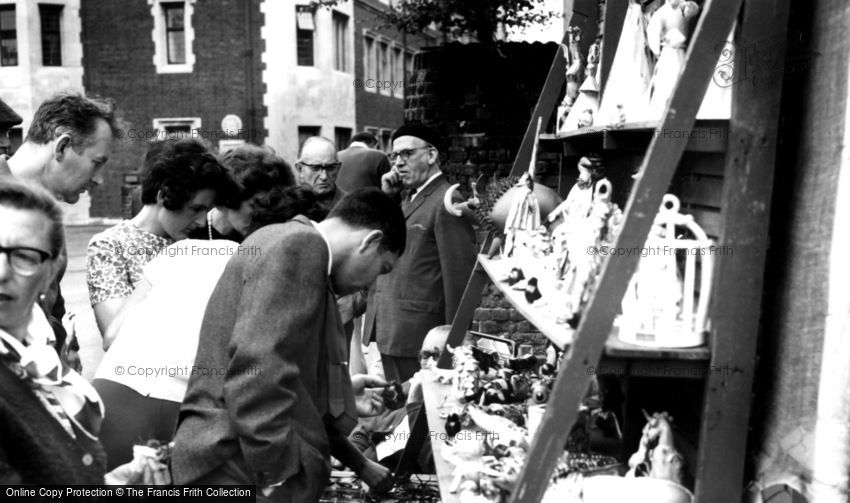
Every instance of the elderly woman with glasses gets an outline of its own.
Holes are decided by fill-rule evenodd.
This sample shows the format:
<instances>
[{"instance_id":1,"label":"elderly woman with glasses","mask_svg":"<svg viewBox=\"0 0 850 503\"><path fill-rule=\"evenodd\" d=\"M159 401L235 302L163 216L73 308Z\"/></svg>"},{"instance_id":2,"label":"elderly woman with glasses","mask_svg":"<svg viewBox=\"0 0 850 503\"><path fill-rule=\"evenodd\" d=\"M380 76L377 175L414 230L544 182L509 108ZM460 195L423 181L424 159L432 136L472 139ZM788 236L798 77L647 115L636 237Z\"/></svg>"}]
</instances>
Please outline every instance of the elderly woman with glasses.
<instances>
[{"instance_id":1,"label":"elderly woman with glasses","mask_svg":"<svg viewBox=\"0 0 850 503\"><path fill-rule=\"evenodd\" d=\"M49 343L53 333L44 313L37 304L39 297L44 295L57 271L57 259L63 246L63 232L61 212L53 198L42 189L6 179L0 179L0 425L0 484L102 484L104 480L105 454L98 441L97 434L103 415L103 406L93 387L77 373L64 365Z\"/></svg>"}]
</instances>

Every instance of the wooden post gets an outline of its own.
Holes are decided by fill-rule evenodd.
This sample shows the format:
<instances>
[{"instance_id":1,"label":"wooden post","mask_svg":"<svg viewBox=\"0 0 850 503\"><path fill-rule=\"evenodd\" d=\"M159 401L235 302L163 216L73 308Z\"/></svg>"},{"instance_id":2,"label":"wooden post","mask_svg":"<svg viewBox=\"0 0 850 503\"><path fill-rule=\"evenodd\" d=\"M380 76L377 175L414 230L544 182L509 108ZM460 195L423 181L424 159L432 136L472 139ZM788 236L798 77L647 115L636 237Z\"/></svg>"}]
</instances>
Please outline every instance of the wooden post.
<instances>
[{"instance_id":1,"label":"wooden post","mask_svg":"<svg viewBox=\"0 0 850 503\"><path fill-rule=\"evenodd\" d=\"M569 32L565 31L561 47L556 54L537 103L533 112L527 129L517 153L510 175L518 177L528 169L531 153L535 139L535 130L538 119L542 119L544 129L558 105L566 79L566 47L569 43ZM598 28L598 5L596 0L572 0L572 8L570 25L580 27L582 31L580 46L581 54L586 55L589 47L595 40ZM565 3L565 9L571 7Z\"/></svg>"},{"instance_id":2,"label":"wooden post","mask_svg":"<svg viewBox=\"0 0 850 503\"><path fill-rule=\"evenodd\" d=\"M625 291L640 258L640 253L619 255L603 264L596 291L585 310L572 345L562 364L542 422L535 437L510 502L540 502L548 486L554 465L560 456L571 426L575 421L579 405L591 378L587 366L598 364ZM661 130L691 132L697 112L710 81L722 47L717 41L725 39L733 25L742 0L707 0L686 55L684 67L660 124ZM687 142L667 135L655 135L651 141L627 204L622 229L614 244L615 248L640 249L644 244L663 197L676 170Z\"/></svg>"},{"instance_id":3,"label":"wooden post","mask_svg":"<svg viewBox=\"0 0 850 503\"><path fill-rule=\"evenodd\" d=\"M711 367L722 372L709 372L706 384L696 476L695 496L699 502L741 502L744 490L743 476L750 412L764 274L782 88L782 76L770 80L771 86L756 86L751 79L767 82L758 72L769 72L775 67L760 60L755 50L767 52L779 59L768 63L784 66L785 34L789 12L789 0L746 0L744 4L735 36L735 80L746 78L734 85L722 201L723 226L719 243L729 252L719 257L716 267L712 313ZM762 67L747 67L753 60L762 62ZM766 48L764 43L779 44Z\"/></svg>"}]
</instances>

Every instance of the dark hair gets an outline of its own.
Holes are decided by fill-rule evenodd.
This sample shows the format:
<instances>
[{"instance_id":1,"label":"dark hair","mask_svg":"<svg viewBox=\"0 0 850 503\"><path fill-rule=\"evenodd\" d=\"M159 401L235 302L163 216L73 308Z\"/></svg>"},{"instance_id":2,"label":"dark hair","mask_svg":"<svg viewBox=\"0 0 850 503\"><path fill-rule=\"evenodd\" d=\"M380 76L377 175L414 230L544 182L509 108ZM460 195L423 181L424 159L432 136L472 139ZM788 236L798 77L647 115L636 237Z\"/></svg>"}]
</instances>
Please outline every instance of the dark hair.
<instances>
[{"instance_id":1,"label":"dark hair","mask_svg":"<svg viewBox=\"0 0 850 503\"><path fill-rule=\"evenodd\" d=\"M377 137L372 133L368 131L364 131L355 134L351 139L351 143L356 142L361 142L366 144L371 147L375 147L378 143Z\"/></svg>"},{"instance_id":2,"label":"dark hair","mask_svg":"<svg viewBox=\"0 0 850 503\"><path fill-rule=\"evenodd\" d=\"M218 161L205 145L196 139L187 139L164 140L151 143L144 162L141 178L142 193L141 198L142 204L157 204L157 193L162 193L164 208L174 211L179 210L188 203L197 191L210 188L216 192L216 205L226 201L233 200L238 192L238 187L230 174Z\"/></svg>"},{"instance_id":3,"label":"dark hair","mask_svg":"<svg viewBox=\"0 0 850 503\"><path fill-rule=\"evenodd\" d=\"M327 218L338 218L352 227L381 230L384 234L381 244L382 248L402 254L406 245L406 225L404 216L398 204L390 196L375 188L362 188L350 193L339 201L330 212Z\"/></svg>"},{"instance_id":4,"label":"dark hair","mask_svg":"<svg viewBox=\"0 0 850 503\"><path fill-rule=\"evenodd\" d=\"M250 228L248 234L264 226L279 223L283 223L300 214L305 216L317 222L325 219L326 213L318 203L318 197L309 187L301 186L277 186L255 202Z\"/></svg>"},{"instance_id":5,"label":"dark hair","mask_svg":"<svg viewBox=\"0 0 850 503\"><path fill-rule=\"evenodd\" d=\"M42 103L37 110L27 133L26 141L38 144L45 144L57 138L57 128L62 127L67 128L71 135L71 145L74 150L79 152L93 143L93 136L97 128L97 119L104 119L110 127L113 137L119 136L119 132L115 121L114 110L114 103L110 100L102 100L71 93L59 93Z\"/></svg>"},{"instance_id":6,"label":"dark hair","mask_svg":"<svg viewBox=\"0 0 850 503\"><path fill-rule=\"evenodd\" d=\"M286 187L295 185L295 178L293 169L286 161L269 150L256 145L247 144L228 151L220 156L220 161L230 172L239 187L239 192L231 201L224 201L224 205L232 209L238 209L242 202L249 199L258 193L268 191L277 187Z\"/></svg>"},{"instance_id":7,"label":"dark hair","mask_svg":"<svg viewBox=\"0 0 850 503\"><path fill-rule=\"evenodd\" d=\"M62 211L53 196L44 189L38 186L21 182L7 177L0 179L0 206L23 210L35 211L43 214L49 222L50 228L48 233L51 257L55 259L60 255L64 245L64 232L62 220Z\"/></svg>"}]
</instances>

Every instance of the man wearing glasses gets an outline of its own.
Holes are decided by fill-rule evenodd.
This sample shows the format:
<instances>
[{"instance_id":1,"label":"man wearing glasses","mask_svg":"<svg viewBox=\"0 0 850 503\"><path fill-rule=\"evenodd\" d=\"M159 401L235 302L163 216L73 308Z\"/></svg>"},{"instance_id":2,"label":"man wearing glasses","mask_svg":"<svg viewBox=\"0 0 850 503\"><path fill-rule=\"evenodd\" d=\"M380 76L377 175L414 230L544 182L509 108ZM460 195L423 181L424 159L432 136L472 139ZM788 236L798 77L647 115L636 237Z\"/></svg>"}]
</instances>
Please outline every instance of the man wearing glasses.
<instances>
[{"instance_id":1,"label":"man wearing glasses","mask_svg":"<svg viewBox=\"0 0 850 503\"><path fill-rule=\"evenodd\" d=\"M440 170L439 150L440 138L434 130L421 124L407 124L396 130L392 136L393 147L389 157L393 169L382 177L382 190L390 195L401 194L403 211L406 221L408 250L400 259L390 274L380 276L368 303L364 328L365 340L376 340L387 380L407 381L420 367L418 352L428 331L437 326L451 323L475 262L475 236L470 222L449 213L442 202L450 184Z\"/></svg>"},{"instance_id":2,"label":"man wearing glasses","mask_svg":"<svg viewBox=\"0 0 850 503\"><path fill-rule=\"evenodd\" d=\"M341 164L338 159L336 147L332 141L323 137L315 136L306 139L302 144L301 149L296 166L301 184L310 187L317 195L319 204L325 212L329 212L337 202L347 194L336 186L336 180Z\"/></svg>"}]
</instances>

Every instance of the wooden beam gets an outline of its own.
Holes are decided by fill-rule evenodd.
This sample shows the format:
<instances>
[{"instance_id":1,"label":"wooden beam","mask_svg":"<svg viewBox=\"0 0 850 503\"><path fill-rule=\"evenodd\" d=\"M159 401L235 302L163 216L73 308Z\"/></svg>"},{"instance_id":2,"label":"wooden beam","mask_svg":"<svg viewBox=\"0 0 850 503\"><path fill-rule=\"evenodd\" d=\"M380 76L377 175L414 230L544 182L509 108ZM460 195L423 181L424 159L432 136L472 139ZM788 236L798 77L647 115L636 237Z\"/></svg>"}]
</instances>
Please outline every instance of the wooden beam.
<instances>
[{"instance_id":1,"label":"wooden beam","mask_svg":"<svg viewBox=\"0 0 850 503\"><path fill-rule=\"evenodd\" d=\"M542 118L542 124L546 125L555 111L561 98L566 78L566 70L565 47L568 42L568 35L565 34L563 43L556 53L537 103L533 112L509 176L519 176L524 172L528 170L532 152L535 142L535 136L538 120Z\"/></svg>"},{"instance_id":2,"label":"wooden beam","mask_svg":"<svg viewBox=\"0 0 850 503\"><path fill-rule=\"evenodd\" d=\"M524 503L540 501L548 486L555 463L561 455L571 426L575 421L579 405L591 378L587 367L599 363L606 340L628 284L638 263L640 253L619 255L603 264L596 291L586 308L573 343L563 361L542 422L536 435L510 501ZM661 127L670 130L691 131L704 94L712 77L722 46L716 42L725 39L733 25L742 0L707 0L685 58L685 64L676 87L665 111ZM684 151L687 142L659 135L652 139L638 174L636 183L629 197L621 230L614 247L637 250L644 245L653 221Z\"/></svg>"},{"instance_id":3,"label":"wooden beam","mask_svg":"<svg viewBox=\"0 0 850 503\"><path fill-rule=\"evenodd\" d=\"M732 250L732 256L719 257L715 271L714 296L712 306L712 365L729 365L733 372L726 374L711 374L707 380L704 400L695 494L699 502L740 502L744 493L743 472L745 460L763 285L782 89L782 76L769 80L769 85L755 86L747 79L733 86L729 149L726 157L722 203L723 226L719 243ZM735 36L735 76L758 78L753 72L760 69L746 67L755 50L767 41L777 45L769 48L769 53L779 59L761 71L784 67L784 45L790 5L789 0L745 0Z\"/></svg>"}]
</instances>

